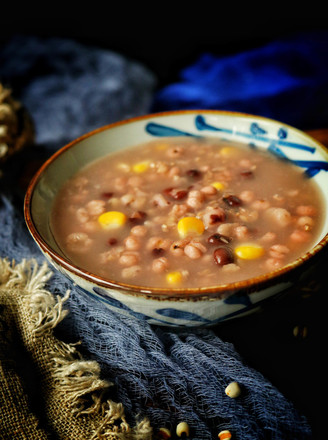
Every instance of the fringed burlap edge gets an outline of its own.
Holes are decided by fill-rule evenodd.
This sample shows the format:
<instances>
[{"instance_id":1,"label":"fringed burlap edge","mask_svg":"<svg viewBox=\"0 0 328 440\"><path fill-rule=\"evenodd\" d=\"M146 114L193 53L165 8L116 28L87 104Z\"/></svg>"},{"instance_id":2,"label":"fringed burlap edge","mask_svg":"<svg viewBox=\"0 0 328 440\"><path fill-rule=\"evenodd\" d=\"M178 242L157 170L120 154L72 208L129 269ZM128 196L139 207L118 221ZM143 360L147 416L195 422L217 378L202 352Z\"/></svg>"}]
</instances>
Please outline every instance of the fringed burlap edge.
<instances>
[{"instance_id":1,"label":"fringed burlap edge","mask_svg":"<svg viewBox=\"0 0 328 440\"><path fill-rule=\"evenodd\" d=\"M104 397L113 384L100 378L101 371L97 362L83 359L75 344L68 344L57 339L53 334L55 328L69 312L63 306L69 295L69 291L63 296L55 296L47 290L46 286L52 274L46 263L40 266L33 260L24 260L18 264L0 258L0 318L11 321L10 325L14 325L19 337L41 378L40 388L45 404L44 412L46 416L49 431L55 434L58 439L74 438L88 440L98 439L125 440L149 440L153 438L153 431L148 419L144 417L132 427L127 423L122 404Z\"/></svg>"}]
</instances>

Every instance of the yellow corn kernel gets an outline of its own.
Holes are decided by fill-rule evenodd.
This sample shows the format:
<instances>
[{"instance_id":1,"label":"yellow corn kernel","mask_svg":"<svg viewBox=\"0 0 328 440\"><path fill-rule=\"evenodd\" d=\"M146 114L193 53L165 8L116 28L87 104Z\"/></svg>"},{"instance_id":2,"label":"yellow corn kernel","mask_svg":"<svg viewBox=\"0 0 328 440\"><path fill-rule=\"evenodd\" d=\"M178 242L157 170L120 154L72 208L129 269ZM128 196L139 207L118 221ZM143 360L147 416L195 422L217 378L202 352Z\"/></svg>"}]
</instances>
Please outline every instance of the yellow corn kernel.
<instances>
[{"instance_id":1,"label":"yellow corn kernel","mask_svg":"<svg viewBox=\"0 0 328 440\"><path fill-rule=\"evenodd\" d=\"M218 191L219 189L219 191L224 189L225 187L225 185L221 182L214 182L210 184L212 185L211 186L215 187Z\"/></svg>"},{"instance_id":2,"label":"yellow corn kernel","mask_svg":"<svg viewBox=\"0 0 328 440\"><path fill-rule=\"evenodd\" d=\"M142 173L146 171L149 167L150 165L150 161L142 161L137 163L132 166L132 170L136 173Z\"/></svg>"},{"instance_id":3,"label":"yellow corn kernel","mask_svg":"<svg viewBox=\"0 0 328 440\"><path fill-rule=\"evenodd\" d=\"M156 144L156 150L160 151L164 150L168 148L168 144L164 143L160 143Z\"/></svg>"},{"instance_id":4,"label":"yellow corn kernel","mask_svg":"<svg viewBox=\"0 0 328 440\"><path fill-rule=\"evenodd\" d=\"M227 147L223 147L220 151L220 155L227 157L229 157L237 155L239 153L238 149L234 148L235 147L225 146Z\"/></svg>"},{"instance_id":5,"label":"yellow corn kernel","mask_svg":"<svg viewBox=\"0 0 328 440\"><path fill-rule=\"evenodd\" d=\"M200 235L204 232L205 229L204 224L201 219L200 219L196 217L190 217L185 217L179 220L177 227L180 237L184 238L189 235L195 234Z\"/></svg>"},{"instance_id":6,"label":"yellow corn kernel","mask_svg":"<svg viewBox=\"0 0 328 440\"><path fill-rule=\"evenodd\" d=\"M171 272L166 275L166 279L169 284L179 284L182 280L183 277L182 276L181 272L177 271L173 271L175 272Z\"/></svg>"},{"instance_id":7,"label":"yellow corn kernel","mask_svg":"<svg viewBox=\"0 0 328 440\"><path fill-rule=\"evenodd\" d=\"M127 219L126 215L124 213L117 211L109 211L102 214L98 217L98 221L103 229L111 230L112 229L116 229L122 227L125 223Z\"/></svg>"},{"instance_id":8,"label":"yellow corn kernel","mask_svg":"<svg viewBox=\"0 0 328 440\"><path fill-rule=\"evenodd\" d=\"M256 259L264 255L265 251L263 247L259 245L255 244L244 244L239 246L235 249L235 253L239 259L249 260Z\"/></svg>"}]
</instances>

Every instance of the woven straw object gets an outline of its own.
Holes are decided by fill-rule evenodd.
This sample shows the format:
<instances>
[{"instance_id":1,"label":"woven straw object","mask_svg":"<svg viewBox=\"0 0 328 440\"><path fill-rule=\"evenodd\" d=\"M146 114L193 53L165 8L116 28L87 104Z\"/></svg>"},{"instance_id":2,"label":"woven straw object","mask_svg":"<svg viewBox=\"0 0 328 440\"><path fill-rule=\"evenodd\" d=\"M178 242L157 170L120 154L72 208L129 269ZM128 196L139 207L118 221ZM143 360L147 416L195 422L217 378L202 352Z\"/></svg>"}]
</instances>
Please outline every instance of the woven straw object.
<instances>
[{"instance_id":1,"label":"woven straw object","mask_svg":"<svg viewBox=\"0 0 328 440\"><path fill-rule=\"evenodd\" d=\"M33 122L26 108L17 100L13 98L11 89L4 87L0 82L0 171L4 163L7 159L27 146L33 143L35 134Z\"/></svg>"}]
</instances>

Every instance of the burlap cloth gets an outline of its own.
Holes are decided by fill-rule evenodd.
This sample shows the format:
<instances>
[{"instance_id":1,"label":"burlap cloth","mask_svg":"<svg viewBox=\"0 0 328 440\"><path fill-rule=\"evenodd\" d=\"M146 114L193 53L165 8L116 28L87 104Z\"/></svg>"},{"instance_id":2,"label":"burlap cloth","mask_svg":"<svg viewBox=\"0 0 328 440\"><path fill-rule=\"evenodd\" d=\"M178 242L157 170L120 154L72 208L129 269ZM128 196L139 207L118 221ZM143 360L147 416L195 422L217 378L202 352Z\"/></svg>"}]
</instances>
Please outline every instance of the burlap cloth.
<instances>
[{"instance_id":1,"label":"burlap cloth","mask_svg":"<svg viewBox=\"0 0 328 440\"><path fill-rule=\"evenodd\" d=\"M46 265L40 267L33 261L9 264L5 259L0 261L0 439L17 439L40 440L56 438L61 439L152 439L152 429L147 419L140 420L137 426L131 427L126 421L122 404L115 402L109 398L111 383L100 378L100 368L96 362L83 359L76 346L62 342L54 336L53 330L68 312L64 309L65 297L55 297L44 288L51 274ZM29 390L26 382L33 371L33 386L38 385L37 389ZM29 400L32 391L33 403Z\"/></svg>"}]
</instances>

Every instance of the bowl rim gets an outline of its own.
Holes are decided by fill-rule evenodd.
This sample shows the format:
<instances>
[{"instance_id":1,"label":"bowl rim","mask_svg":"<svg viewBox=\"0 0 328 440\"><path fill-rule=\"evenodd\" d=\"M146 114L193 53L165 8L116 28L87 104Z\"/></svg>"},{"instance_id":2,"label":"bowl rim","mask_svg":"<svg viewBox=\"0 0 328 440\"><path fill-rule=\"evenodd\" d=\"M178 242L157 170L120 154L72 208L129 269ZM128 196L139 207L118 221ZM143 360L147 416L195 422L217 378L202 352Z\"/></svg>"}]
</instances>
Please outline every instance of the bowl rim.
<instances>
[{"instance_id":1,"label":"bowl rim","mask_svg":"<svg viewBox=\"0 0 328 440\"><path fill-rule=\"evenodd\" d=\"M142 296L159 300L175 300L194 301L208 299L224 298L234 293L243 291L249 293L261 290L284 281L284 277L301 266L324 249L328 243L328 233L308 251L288 264L277 269L255 277L235 282L206 287L182 288L149 287L114 281L84 270L76 265L68 259L58 254L43 238L39 232L33 220L32 209L32 200L34 192L40 180L48 168L57 158L82 141L99 133L120 126L148 119L185 114L204 114L225 115L235 117L253 118L274 123L293 130L316 144L328 155L328 148L309 134L290 125L268 117L233 111L202 109L189 109L185 110L178 110L157 112L129 118L101 126L78 137L60 148L47 159L40 167L29 182L24 199L24 216L27 227L31 235L42 251L50 257L57 264L80 278L104 288L117 290L122 293L137 296Z\"/></svg>"}]
</instances>

